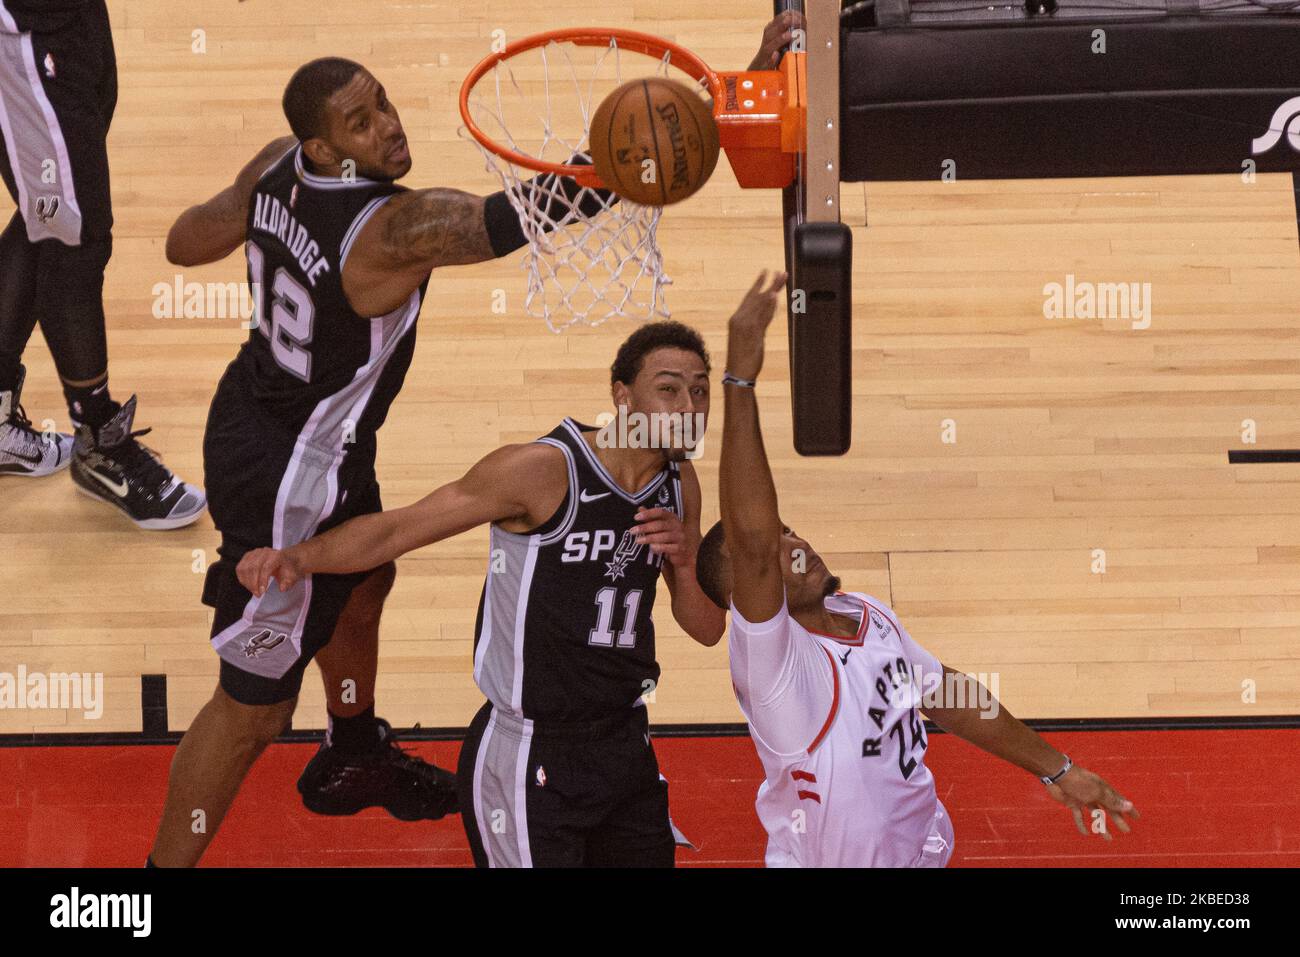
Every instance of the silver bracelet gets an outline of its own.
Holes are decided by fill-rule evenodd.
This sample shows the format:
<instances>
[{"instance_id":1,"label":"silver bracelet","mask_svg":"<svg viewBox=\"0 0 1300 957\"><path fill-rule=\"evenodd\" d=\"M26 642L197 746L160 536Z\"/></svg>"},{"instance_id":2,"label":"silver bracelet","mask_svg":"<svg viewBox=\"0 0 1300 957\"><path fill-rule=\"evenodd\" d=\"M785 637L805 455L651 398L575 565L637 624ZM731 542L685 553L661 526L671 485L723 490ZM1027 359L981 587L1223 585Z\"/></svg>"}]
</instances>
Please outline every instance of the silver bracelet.
<instances>
[{"instance_id":1,"label":"silver bracelet","mask_svg":"<svg viewBox=\"0 0 1300 957\"><path fill-rule=\"evenodd\" d=\"M731 384L753 389L756 385L756 380L748 380L737 377L728 372L724 372L722 381L724 385Z\"/></svg>"},{"instance_id":2,"label":"silver bracelet","mask_svg":"<svg viewBox=\"0 0 1300 957\"><path fill-rule=\"evenodd\" d=\"M1040 779L1044 785L1050 785L1054 784L1073 768L1074 766L1068 755L1066 755L1064 765L1061 770L1054 775L1050 776L1041 776Z\"/></svg>"}]
</instances>

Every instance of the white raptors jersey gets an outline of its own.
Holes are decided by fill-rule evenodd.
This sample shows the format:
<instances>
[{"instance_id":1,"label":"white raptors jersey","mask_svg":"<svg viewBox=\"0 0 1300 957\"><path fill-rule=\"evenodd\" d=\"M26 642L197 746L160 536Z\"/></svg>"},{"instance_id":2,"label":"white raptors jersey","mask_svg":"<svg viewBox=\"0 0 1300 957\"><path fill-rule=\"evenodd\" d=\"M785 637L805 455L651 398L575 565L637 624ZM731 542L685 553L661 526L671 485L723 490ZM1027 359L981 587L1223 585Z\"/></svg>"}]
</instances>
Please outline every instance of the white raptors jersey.
<instances>
[{"instance_id":1,"label":"white raptors jersey","mask_svg":"<svg viewBox=\"0 0 1300 957\"><path fill-rule=\"evenodd\" d=\"M786 606L769 622L750 623L731 607L730 660L733 685L767 776L757 797L757 812L769 836L767 866L907 867L945 865L952 849L952 832L924 759L927 742L920 711L921 694L943 679L941 663L911 639L886 604L868 595L840 593L825 600L828 610L858 618L861 624L854 638L840 638L809 631L789 616Z\"/></svg>"}]
</instances>

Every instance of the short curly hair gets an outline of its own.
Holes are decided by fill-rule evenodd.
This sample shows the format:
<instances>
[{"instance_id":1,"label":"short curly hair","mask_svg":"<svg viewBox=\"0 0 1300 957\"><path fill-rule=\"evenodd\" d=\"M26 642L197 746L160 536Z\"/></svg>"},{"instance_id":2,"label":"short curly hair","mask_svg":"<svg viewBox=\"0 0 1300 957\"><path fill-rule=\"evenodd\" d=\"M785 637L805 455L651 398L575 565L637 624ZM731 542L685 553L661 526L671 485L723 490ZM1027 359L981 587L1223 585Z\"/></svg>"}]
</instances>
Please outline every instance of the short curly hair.
<instances>
[{"instance_id":1,"label":"short curly hair","mask_svg":"<svg viewBox=\"0 0 1300 957\"><path fill-rule=\"evenodd\" d=\"M301 66L289 81L283 94L282 107L294 135L303 143L326 132L326 101L339 89L346 85L364 67L354 61L337 57L325 57L313 60Z\"/></svg>"},{"instance_id":2,"label":"short curly hair","mask_svg":"<svg viewBox=\"0 0 1300 957\"><path fill-rule=\"evenodd\" d=\"M695 329L676 321L667 320L644 324L630 335L619 348L611 368L611 386L620 382L630 386L642 370L646 355L659 348L676 348L692 352L699 356L704 364L706 373L711 372L710 358L702 337Z\"/></svg>"}]
</instances>

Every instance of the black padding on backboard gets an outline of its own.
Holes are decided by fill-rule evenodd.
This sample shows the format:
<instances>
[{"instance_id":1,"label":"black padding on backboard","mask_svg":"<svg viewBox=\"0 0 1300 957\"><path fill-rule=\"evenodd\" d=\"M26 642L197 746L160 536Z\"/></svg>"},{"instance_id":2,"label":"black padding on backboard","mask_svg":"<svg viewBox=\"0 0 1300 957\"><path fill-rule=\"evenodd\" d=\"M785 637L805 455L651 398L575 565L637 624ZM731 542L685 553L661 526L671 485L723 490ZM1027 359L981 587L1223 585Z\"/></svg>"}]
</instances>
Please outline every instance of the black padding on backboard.
<instances>
[{"instance_id":1,"label":"black padding on backboard","mask_svg":"<svg viewBox=\"0 0 1300 957\"><path fill-rule=\"evenodd\" d=\"M1243 172L1251 162L1259 173L1300 170L1300 152L1286 136L1268 138L1266 149L1255 144L1290 127L1300 109L1300 15L1238 14L1179 16L1092 15L1071 23L1073 0L1062 0L1058 16L1019 22L980 22L998 17L1000 8L967 6L957 22L910 24L891 29L852 29L845 32L841 89L841 180L939 180L945 171L959 179L1130 176ZM1104 32L1104 53L1096 38ZM926 5L912 2L914 13Z\"/></svg>"},{"instance_id":2,"label":"black padding on backboard","mask_svg":"<svg viewBox=\"0 0 1300 957\"><path fill-rule=\"evenodd\" d=\"M802 455L843 455L851 445L852 373L851 360L852 310L851 283L852 239L849 227L839 222L811 222L793 226L791 279L788 292L792 406L795 450Z\"/></svg>"}]
</instances>

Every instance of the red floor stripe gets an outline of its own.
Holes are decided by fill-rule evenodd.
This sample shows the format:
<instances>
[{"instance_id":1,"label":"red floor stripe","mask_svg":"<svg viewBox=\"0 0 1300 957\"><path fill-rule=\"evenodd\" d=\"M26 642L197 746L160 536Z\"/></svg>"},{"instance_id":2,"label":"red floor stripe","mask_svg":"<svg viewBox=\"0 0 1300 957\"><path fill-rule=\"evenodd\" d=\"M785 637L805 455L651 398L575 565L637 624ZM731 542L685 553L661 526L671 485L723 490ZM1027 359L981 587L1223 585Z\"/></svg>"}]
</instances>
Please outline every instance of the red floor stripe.
<instances>
[{"instance_id":1,"label":"red floor stripe","mask_svg":"<svg viewBox=\"0 0 1300 957\"><path fill-rule=\"evenodd\" d=\"M1037 780L948 735L932 735L928 759L957 832L953 866L1163 867L1168 866L1300 866L1300 820L1293 797L1300 789L1300 730L1055 732L1045 736L1083 765L1100 774L1136 803L1143 816L1132 835L1119 835L1110 843L1077 835L1067 811L1051 801ZM0 748L0 866L138 866L148 852L162 802L173 748L152 746ZM204 861L212 866L466 866L471 860L458 817L431 823L401 823L374 809L350 818L322 818L303 809L293 785L315 746L275 745L259 760ZM765 840L752 806L762 772L748 738L663 738L655 741L663 772L671 784L673 821L700 849L678 851L682 866L755 866L761 863ZM460 746L454 742L412 745L425 758L452 768Z\"/></svg>"}]
</instances>

